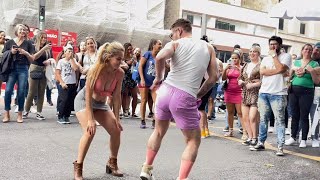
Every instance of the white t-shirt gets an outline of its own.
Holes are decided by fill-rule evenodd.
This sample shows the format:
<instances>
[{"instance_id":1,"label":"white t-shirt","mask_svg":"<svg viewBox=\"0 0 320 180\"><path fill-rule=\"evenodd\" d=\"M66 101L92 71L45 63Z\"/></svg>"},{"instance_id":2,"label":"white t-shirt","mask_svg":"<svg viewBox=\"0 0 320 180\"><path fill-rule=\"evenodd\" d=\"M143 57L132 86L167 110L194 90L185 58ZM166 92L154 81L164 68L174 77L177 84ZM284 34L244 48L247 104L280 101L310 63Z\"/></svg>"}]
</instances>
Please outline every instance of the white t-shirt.
<instances>
[{"instance_id":1,"label":"white t-shirt","mask_svg":"<svg viewBox=\"0 0 320 180\"><path fill-rule=\"evenodd\" d=\"M275 74L277 75L267 76L263 76L262 78L262 82L261 87L259 93L266 93L274 95L287 95L287 88L285 78L283 75L284 74ZM275 64L274 66L273 58L270 56L268 56L264 58L263 59L260 66L261 68L266 66L266 69L275 69ZM289 67L289 69L291 68L291 64L292 64L291 60L291 56L287 53L283 53L278 56L278 57L281 63Z\"/></svg>"},{"instance_id":2,"label":"white t-shirt","mask_svg":"<svg viewBox=\"0 0 320 180\"><path fill-rule=\"evenodd\" d=\"M60 60L59 60L57 65L56 68L56 69L61 70L61 77L63 81L67 84L76 84L76 74L74 70L72 69L71 64L69 61L65 60L65 58L64 58Z\"/></svg>"},{"instance_id":3,"label":"white t-shirt","mask_svg":"<svg viewBox=\"0 0 320 180\"><path fill-rule=\"evenodd\" d=\"M88 70L96 61L97 57L97 53L96 52L94 56L90 56L90 55L86 53L83 59L83 66L84 70ZM80 77L80 79L85 79L86 75L83 75L83 73Z\"/></svg>"}]
</instances>

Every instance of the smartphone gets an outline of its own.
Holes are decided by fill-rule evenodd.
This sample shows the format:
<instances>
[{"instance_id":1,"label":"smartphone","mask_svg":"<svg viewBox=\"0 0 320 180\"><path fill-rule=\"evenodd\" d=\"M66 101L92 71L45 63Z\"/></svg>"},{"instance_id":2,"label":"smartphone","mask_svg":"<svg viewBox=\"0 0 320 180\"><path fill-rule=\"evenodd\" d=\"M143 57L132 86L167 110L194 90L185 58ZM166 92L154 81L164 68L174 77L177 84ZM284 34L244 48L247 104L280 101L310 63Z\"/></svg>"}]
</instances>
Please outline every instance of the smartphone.
<instances>
[{"instance_id":1,"label":"smartphone","mask_svg":"<svg viewBox=\"0 0 320 180\"><path fill-rule=\"evenodd\" d=\"M233 68L234 64L234 60L232 58L230 61L230 64Z\"/></svg>"}]
</instances>

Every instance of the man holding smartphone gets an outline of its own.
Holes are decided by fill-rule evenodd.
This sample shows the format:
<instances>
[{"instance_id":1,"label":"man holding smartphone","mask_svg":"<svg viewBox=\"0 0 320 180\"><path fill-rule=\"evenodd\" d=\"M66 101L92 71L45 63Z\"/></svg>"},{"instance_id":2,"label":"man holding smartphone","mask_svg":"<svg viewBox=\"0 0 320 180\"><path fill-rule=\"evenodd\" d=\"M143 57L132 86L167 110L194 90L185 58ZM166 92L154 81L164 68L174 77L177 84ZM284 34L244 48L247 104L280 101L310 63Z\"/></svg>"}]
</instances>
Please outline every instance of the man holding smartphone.
<instances>
[{"instance_id":1,"label":"man holding smartphone","mask_svg":"<svg viewBox=\"0 0 320 180\"><path fill-rule=\"evenodd\" d=\"M261 87L259 92L258 107L260 114L260 120L259 131L258 144L249 150L258 151L265 149L264 144L267 138L268 123L270 115L273 112L277 126L277 137L278 149L276 153L277 156L284 156L283 147L285 140L285 109L287 105L287 95L288 95L286 83L285 78L283 74L289 70L291 66L291 57L288 53L280 52L280 50L282 43L282 38L277 36L272 36L269 40L269 56L265 57L262 61L260 67L260 72L262 79Z\"/></svg>"}]
</instances>

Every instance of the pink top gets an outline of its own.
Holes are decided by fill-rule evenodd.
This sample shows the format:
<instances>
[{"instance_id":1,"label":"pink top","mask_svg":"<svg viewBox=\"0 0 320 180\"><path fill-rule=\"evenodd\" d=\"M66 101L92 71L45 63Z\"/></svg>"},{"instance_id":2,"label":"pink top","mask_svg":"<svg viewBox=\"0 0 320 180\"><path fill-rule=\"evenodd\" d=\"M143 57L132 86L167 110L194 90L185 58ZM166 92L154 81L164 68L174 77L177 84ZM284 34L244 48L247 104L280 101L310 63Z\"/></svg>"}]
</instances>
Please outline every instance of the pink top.
<instances>
[{"instance_id":1,"label":"pink top","mask_svg":"<svg viewBox=\"0 0 320 180\"><path fill-rule=\"evenodd\" d=\"M240 75L240 71L237 69L229 69L228 72L227 76L228 80L228 85L224 93L224 99L226 103L240 104L242 99L241 92L242 92L241 88L238 84L238 79Z\"/></svg>"},{"instance_id":2,"label":"pink top","mask_svg":"<svg viewBox=\"0 0 320 180\"><path fill-rule=\"evenodd\" d=\"M113 93L116 87L117 81L116 79L117 75L117 73L111 84L109 88L110 89L105 90L103 85L102 82L101 77L99 77L96 81L95 86L94 88L95 92L101 96L112 96Z\"/></svg>"}]
</instances>

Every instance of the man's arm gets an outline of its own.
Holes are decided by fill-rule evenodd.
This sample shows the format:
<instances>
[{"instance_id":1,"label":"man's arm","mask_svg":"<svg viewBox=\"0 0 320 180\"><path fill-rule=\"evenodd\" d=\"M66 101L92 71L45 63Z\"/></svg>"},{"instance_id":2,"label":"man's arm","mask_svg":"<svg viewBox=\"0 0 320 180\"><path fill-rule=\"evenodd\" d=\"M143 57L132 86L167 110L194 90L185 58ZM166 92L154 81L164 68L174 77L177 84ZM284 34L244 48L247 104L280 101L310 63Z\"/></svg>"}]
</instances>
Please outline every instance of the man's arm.
<instances>
[{"instance_id":1,"label":"man's arm","mask_svg":"<svg viewBox=\"0 0 320 180\"><path fill-rule=\"evenodd\" d=\"M199 90L197 94L197 98L199 99L203 97L213 86L216 83L219 71L218 70L218 65L216 59L216 55L213 48L209 43L208 46L208 47L211 59L210 57L210 60L209 65L207 69L207 72L209 77L205 81Z\"/></svg>"},{"instance_id":2,"label":"man's arm","mask_svg":"<svg viewBox=\"0 0 320 180\"><path fill-rule=\"evenodd\" d=\"M164 75L165 65L166 60L172 58L173 55L178 45L178 43L174 42L168 42L170 43L166 44L164 48L160 51L156 57L156 62L155 66L156 72L156 79L158 80L162 80Z\"/></svg>"},{"instance_id":3,"label":"man's arm","mask_svg":"<svg viewBox=\"0 0 320 180\"><path fill-rule=\"evenodd\" d=\"M292 58L288 56L286 60L284 60L288 62L282 63L281 63L278 57L279 56L276 56L272 58L275 68L276 69L267 69L266 66L261 65L260 72L261 76L271 76L273 75L286 73L288 71L289 67L287 64L291 64L291 59L289 58Z\"/></svg>"}]
</instances>

